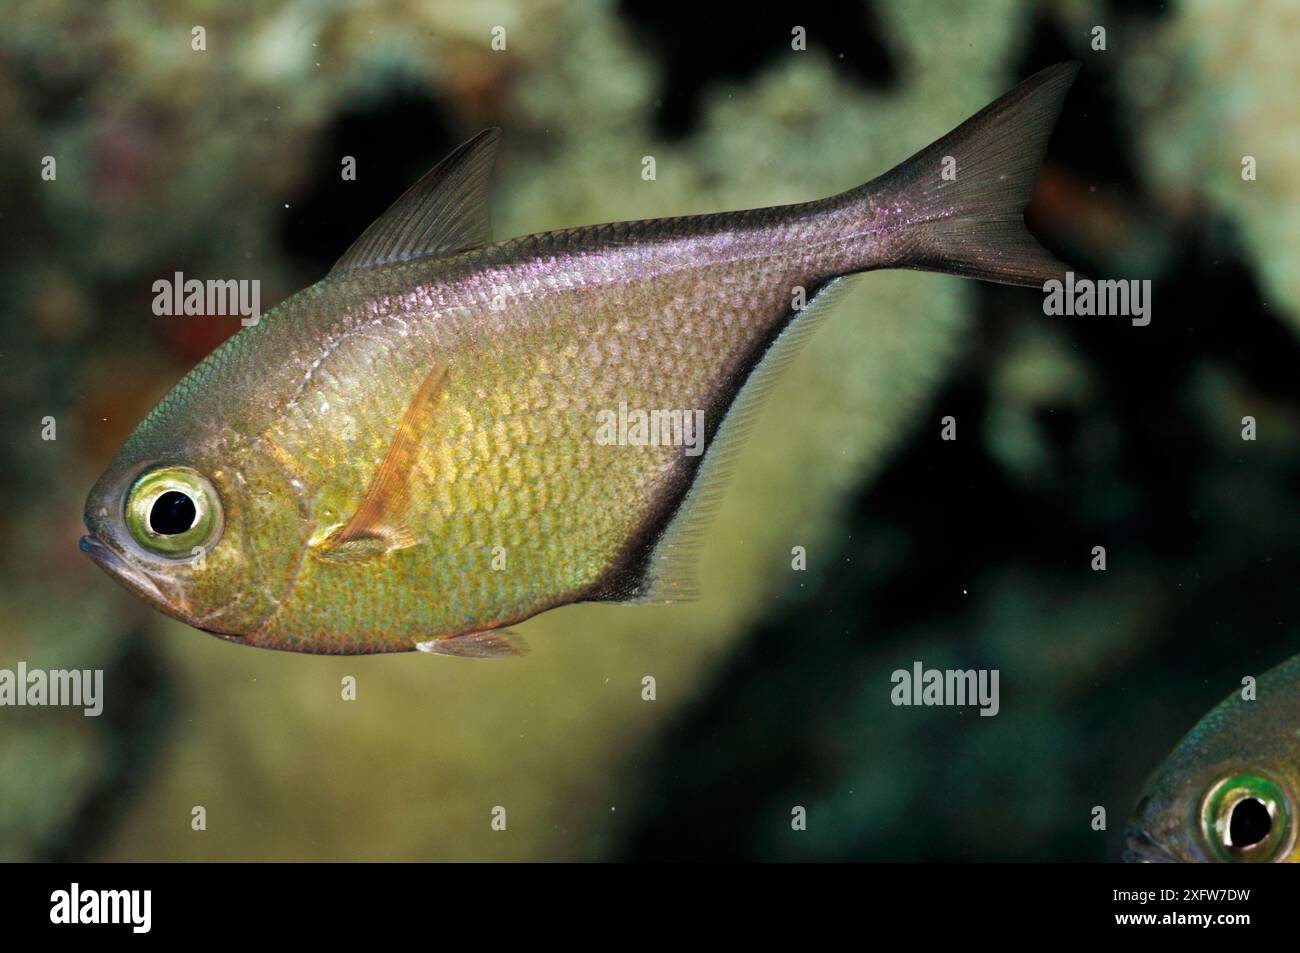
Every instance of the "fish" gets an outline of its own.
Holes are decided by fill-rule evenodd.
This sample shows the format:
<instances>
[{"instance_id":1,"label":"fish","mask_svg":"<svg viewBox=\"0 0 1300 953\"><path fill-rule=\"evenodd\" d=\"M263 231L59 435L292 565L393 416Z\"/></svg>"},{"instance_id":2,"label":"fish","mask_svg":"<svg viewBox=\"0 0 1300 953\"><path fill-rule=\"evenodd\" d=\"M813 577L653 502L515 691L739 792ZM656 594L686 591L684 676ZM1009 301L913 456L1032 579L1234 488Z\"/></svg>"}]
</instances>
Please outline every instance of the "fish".
<instances>
[{"instance_id":1,"label":"fish","mask_svg":"<svg viewBox=\"0 0 1300 953\"><path fill-rule=\"evenodd\" d=\"M473 659L522 655L525 642L508 627L561 605L582 602L675 604L695 597L694 557L740 444L772 379L829 309L851 276L886 267L931 271L1029 287L1060 279L1066 268L1029 233L1024 221L1042 157L1079 64L1065 63L1038 72L894 169L859 187L821 200L768 208L572 228L493 242L486 194L500 130L488 129L452 151L367 228L322 280L290 297L224 342L179 381L133 431L87 496L80 548L116 581L153 607L198 629L241 644L307 653L358 654L414 650Z\"/></svg>"},{"instance_id":2,"label":"fish","mask_svg":"<svg viewBox=\"0 0 1300 953\"><path fill-rule=\"evenodd\" d=\"M1244 686L1222 701L1186 735L1148 781L1125 832L1123 859L1129 862L1300 862L1297 808L1300 791L1300 655L1257 678L1253 700L1246 699Z\"/></svg>"}]
</instances>

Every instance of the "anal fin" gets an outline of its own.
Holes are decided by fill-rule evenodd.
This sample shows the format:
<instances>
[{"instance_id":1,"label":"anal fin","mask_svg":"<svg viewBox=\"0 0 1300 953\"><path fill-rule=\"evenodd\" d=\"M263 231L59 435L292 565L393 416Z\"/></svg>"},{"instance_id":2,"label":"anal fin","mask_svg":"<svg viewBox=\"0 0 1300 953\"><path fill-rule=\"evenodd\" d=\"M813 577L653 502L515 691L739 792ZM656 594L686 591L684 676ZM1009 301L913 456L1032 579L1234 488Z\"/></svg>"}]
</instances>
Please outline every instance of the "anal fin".
<instances>
[{"instance_id":1,"label":"anal fin","mask_svg":"<svg viewBox=\"0 0 1300 953\"><path fill-rule=\"evenodd\" d=\"M774 383L813 332L821 325L855 281L856 275L831 279L818 287L801 310L793 310L776 323L781 329L757 359L726 412L677 508L652 543L603 581L601 589L586 598L595 601L647 604L674 604L692 601L698 597L697 562L709 526L719 508L735 463Z\"/></svg>"}]
</instances>

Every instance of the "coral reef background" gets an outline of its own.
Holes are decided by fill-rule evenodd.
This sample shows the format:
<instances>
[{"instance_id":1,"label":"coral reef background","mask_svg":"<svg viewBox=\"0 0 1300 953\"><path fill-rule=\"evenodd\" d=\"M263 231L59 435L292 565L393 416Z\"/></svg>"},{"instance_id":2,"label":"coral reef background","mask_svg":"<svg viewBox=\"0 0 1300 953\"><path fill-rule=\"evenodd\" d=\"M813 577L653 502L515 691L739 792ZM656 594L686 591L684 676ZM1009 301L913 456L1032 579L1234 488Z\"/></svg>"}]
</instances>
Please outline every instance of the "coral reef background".
<instances>
[{"instance_id":1,"label":"coral reef background","mask_svg":"<svg viewBox=\"0 0 1300 953\"><path fill-rule=\"evenodd\" d=\"M0 859L1115 859L1123 822L1144 777L1212 703L1300 648L1300 376L1300 113L1292 66L1300 13L1282 0L1254 4L1066 2L807 3L785 11L708 12L679 0L397 0L388 4L42 2L17 12L0 35L0 522L0 665L105 669L106 712L0 708ZM486 665L412 656L335 659L240 649L171 622L134 601L77 552L83 494L133 425L197 360L238 327L238 318L154 316L152 282L173 275L261 280L263 308L318 279L375 215L450 148L491 123L505 130L492 209L498 237L596 222L798 202L848 188L893 166L1036 69L1070 57L1084 62L1047 157L1029 222L1047 244L1086 275L1153 280L1153 321L1143 329L1116 318L1044 317L1041 294L913 272L867 275L801 352L768 398L702 554L702 601L683 607L576 606L522 625L534 651L522 663ZM912 665L1001 670L1002 712L891 706L889 673ZM1089 569L1095 545L1107 547L1107 571ZM940 418L952 415L959 439L940 440ZM508 808L508 830L490 829L494 806ZM807 808L807 831L791 830L793 806ZM794 546L807 549L807 571L791 570ZM340 178L343 156L357 159L356 181ZM346 675L357 678L357 701L340 698ZM1245 415L1257 418L1257 440L1240 437ZM43 157L56 157L57 179L40 178ZM792 50L793 27L806 28L807 50ZM45 416L57 420L57 440L40 438ZM1093 830L1094 807L1107 808L1107 831ZM655 181L640 177L645 155L656 157Z\"/></svg>"}]
</instances>

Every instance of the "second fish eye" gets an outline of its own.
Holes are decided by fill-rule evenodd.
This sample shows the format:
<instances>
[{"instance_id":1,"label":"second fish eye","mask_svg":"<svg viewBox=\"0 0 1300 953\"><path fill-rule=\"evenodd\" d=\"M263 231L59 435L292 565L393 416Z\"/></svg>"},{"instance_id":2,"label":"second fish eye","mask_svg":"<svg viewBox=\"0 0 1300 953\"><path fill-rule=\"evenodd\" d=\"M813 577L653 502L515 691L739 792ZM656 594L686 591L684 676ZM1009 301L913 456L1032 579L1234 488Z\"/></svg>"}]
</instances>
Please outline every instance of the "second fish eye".
<instances>
[{"instance_id":1,"label":"second fish eye","mask_svg":"<svg viewBox=\"0 0 1300 953\"><path fill-rule=\"evenodd\" d=\"M1243 849L1253 847L1265 841L1272 828L1272 816L1268 805L1256 798L1248 797L1237 802L1231 810L1228 826L1228 839L1235 848Z\"/></svg>"},{"instance_id":2,"label":"second fish eye","mask_svg":"<svg viewBox=\"0 0 1300 953\"><path fill-rule=\"evenodd\" d=\"M1284 854L1294 839L1293 823L1294 813L1290 798L1282 787L1267 777L1255 774L1239 774L1221 780L1210 788L1203 802L1201 822L1203 836L1212 854L1219 860L1231 862L1269 862Z\"/></svg>"}]
</instances>

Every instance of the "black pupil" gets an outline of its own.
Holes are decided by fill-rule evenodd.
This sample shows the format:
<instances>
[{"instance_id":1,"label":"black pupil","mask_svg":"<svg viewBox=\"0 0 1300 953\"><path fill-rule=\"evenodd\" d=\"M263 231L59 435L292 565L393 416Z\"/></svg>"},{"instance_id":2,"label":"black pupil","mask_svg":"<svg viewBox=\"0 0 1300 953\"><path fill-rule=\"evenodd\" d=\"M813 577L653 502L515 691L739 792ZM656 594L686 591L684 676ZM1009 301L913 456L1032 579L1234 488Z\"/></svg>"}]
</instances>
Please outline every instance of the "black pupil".
<instances>
[{"instance_id":1,"label":"black pupil","mask_svg":"<svg viewBox=\"0 0 1300 953\"><path fill-rule=\"evenodd\" d=\"M160 495L154 503L149 516L150 527L156 533L162 535L176 535L187 531L193 526L197 513L193 500L184 493L177 491L167 491Z\"/></svg>"},{"instance_id":2,"label":"black pupil","mask_svg":"<svg viewBox=\"0 0 1300 953\"><path fill-rule=\"evenodd\" d=\"M1246 798L1233 807L1229 828L1231 843L1234 847L1243 848L1255 845L1265 840L1271 831L1272 819L1266 806L1257 799Z\"/></svg>"}]
</instances>

